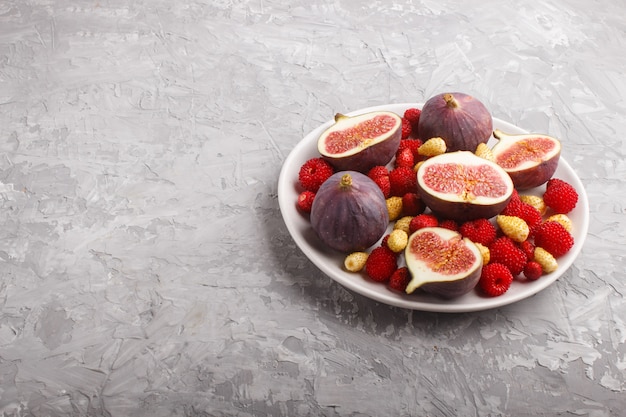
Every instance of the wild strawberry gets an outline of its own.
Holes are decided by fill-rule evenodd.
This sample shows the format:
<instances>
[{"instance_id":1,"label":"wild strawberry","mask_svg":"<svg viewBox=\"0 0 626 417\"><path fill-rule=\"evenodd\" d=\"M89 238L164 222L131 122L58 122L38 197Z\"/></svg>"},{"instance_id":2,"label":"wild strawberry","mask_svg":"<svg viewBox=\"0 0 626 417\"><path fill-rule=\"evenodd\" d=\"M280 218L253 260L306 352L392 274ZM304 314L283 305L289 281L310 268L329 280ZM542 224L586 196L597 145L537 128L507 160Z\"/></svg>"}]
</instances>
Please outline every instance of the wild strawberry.
<instances>
[{"instance_id":1,"label":"wild strawberry","mask_svg":"<svg viewBox=\"0 0 626 417\"><path fill-rule=\"evenodd\" d=\"M546 205L556 213L561 214L566 214L572 211L576 206L578 199L578 194L574 187L565 181L558 179L550 179L546 185L546 190L543 196L543 199Z\"/></svg>"},{"instance_id":2,"label":"wild strawberry","mask_svg":"<svg viewBox=\"0 0 626 417\"><path fill-rule=\"evenodd\" d=\"M310 213L314 198L316 194L313 191L306 190L299 194L297 201L297 208L305 213Z\"/></svg>"},{"instance_id":3,"label":"wild strawberry","mask_svg":"<svg viewBox=\"0 0 626 417\"><path fill-rule=\"evenodd\" d=\"M492 262L482 267L480 279L478 284L481 290L487 295L491 297L499 296L507 292L510 287L513 280L513 276L509 269L503 264L495 262Z\"/></svg>"},{"instance_id":4,"label":"wild strawberry","mask_svg":"<svg viewBox=\"0 0 626 417\"><path fill-rule=\"evenodd\" d=\"M458 231L465 237L476 243L480 243L486 246L490 245L496 237L497 231L495 227L488 219L478 218L478 219L467 221L461 224Z\"/></svg>"},{"instance_id":5,"label":"wild strawberry","mask_svg":"<svg viewBox=\"0 0 626 417\"><path fill-rule=\"evenodd\" d=\"M536 247L534 254L534 260L540 264L544 273L550 273L556 271L558 267L558 264L554 256L544 249L540 247Z\"/></svg>"},{"instance_id":6,"label":"wild strawberry","mask_svg":"<svg viewBox=\"0 0 626 417\"><path fill-rule=\"evenodd\" d=\"M573 228L573 224L570 218L565 214L556 214L549 216L546 220L546 222L550 221L554 221L560 223L567 231L571 233Z\"/></svg>"},{"instance_id":7,"label":"wild strawberry","mask_svg":"<svg viewBox=\"0 0 626 417\"><path fill-rule=\"evenodd\" d=\"M545 214L547 207L542 197L534 195L520 195L519 197L522 202L529 204L534 207L539 211L541 215Z\"/></svg>"},{"instance_id":8,"label":"wild strawberry","mask_svg":"<svg viewBox=\"0 0 626 417\"><path fill-rule=\"evenodd\" d=\"M424 212L426 208L424 203L417 193L406 193L402 198L402 216L415 216Z\"/></svg>"},{"instance_id":9,"label":"wild strawberry","mask_svg":"<svg viewBox=\"0 0 626 417\"><path fill-rule=\"evenodd\" d=\"M536 261L528 261L524 267L523 272L524 276L529 280L533 281L539 279L543 274L543 270L541 265Z\"/></svg>"},{"instance_id":10,"label":"wild strawberry","mask_svg":"<svg viewBox=\"0 0 626 417\"><path fill-rule=\"evenodd\" d=\"M410 223L413 218L413 216L403 216L394 223L393 229L396 230L396 229L405 231L408 235L410 232Z\"/></svg>"},{"instance_id":11,"label":"wild strawberry","mask_svg":"<svg viewBox=\"0 0 626 417\"><path fill-rule=\"evenodd\" d=\"M389 176L379 176L372 180L376 183L381 190L385 198L389 198L391 195L391 185L390 181Z\"/></svg>"},{"instance_id":12,"label":"wild strawberry","mask_svg":"<svg viewBox=\"0 0 626 417\"><path fill-rule=\"evenodd\" d=\"M494 162L495 158L492 152L491 148L489 148L489 146L484 143L480 143L477 147L475 151L475 154L480 157L487 160Z\"/></svg>"},{"instance_id":13,"label":"wild strawberry","mask_svg":"<svg viewBox=\"0 0 626 417\"><path fill-rule=\"evenodd\" d=\"M393 196L386 199L386 203L390 222L398 219L402 213L403 205L402 198L397 196Z\"/></svg>"},{"instance_id":14,"label":"wild strawberry","mask_svg":"<svg viewBox=\"0 0 626 417\"><path fill-rule=\"evenodd\" d=\"M422 213L412 218L412 219L409 225L410 234L422 228L427 227L435 227L439 225L439 221L434 215Z\"/></svg>"},{"instance_id":15,"label":"wild strawberry","mask_svg":"<svg viewBox=\"0 0 626 417\"><path fill-rule=\"evenodd\" d=\"M494 263L500 263L506 266L510 271L513 276L517 276L522 272L527 260L526 254L517 246L513 240L505 236L497 238L497 239L489 245L491 262Z\"/></svg>"},{"instance_id":16,"label":"wild strawberry","mask_svg":"<svg viewBox=\"0 0 626 417\"><path fill-rule=\"evenodd\" d=\"M542 224L535 229L534 236L535 245L541 247L557 258L568 252L574 244L574 238L565 228L562 224L554 221L550 221Z\"/></svg>"},{"instance_id":17,"label":"wild strawberry","mask_svg":"<svg viewBox=\"0 0 626 417\"><path fill-rule=\"evenodd\" d=\"M409 271L407 267L401 267L394 271L389 280L388 286L392 289L401 292L405 292L408 285L411 279Z\"/></svg>"},{"instance_id":18,"label":"wild strawberry","mask_svg":"<svg viewBox=\"0 0 626 417\"><path fill-rule=\"evenodd\" d=\"M418 156L418 150L420 146L421 146L423 142L421 140L417 139L401 139L397 152L399 152L404 149L407 148L411 150L415 158Z\"/></svg>"},{"instance_id":19,"label":"wild strawberry","mask_svg":"<svg viewBox=\"0 0 626 417\"><path fill-rule=\"evenodd\" d=\"M378 246L372 250L367 259L365 266L366 273L370 279L379 282L383 282L388 280L397 268L397 261L396 254L387 247L385 246Z\"/></svg>"},{"instance_id":20,"label":"wild strawberry","mask_svg":"<svg viewBox=\"0 0 626 417\"><path fill-rule=\"evenodd\" d=\"M378 165L380 166L375 166L368 171L367 175L370 179L374 180L382 176L387 176L389 175L389 171L387 167L386 166Z\"/></svg>"},{"instance_id":21,"label":"wild strawberry","mask_svg":"<svg viewBox=\"0 0 626 417\"><path fill-rule=\"evenodd\" d=\"M328 179L334 173L334 169L332 167L327 161L320 157L307 160L301 167L299 171L299 184L306 190L317 192L322 183Z\"/></svg>"},{"instance_id":22,"label":"wild strawberry","mask_svg":"<svg viewBox=\"0 0 626 417\"><path fill-rule=\"evenodd\" d=\"M526 255L528 260L530 261L533 259L534 255L535 246L530 240L526 240L524 241L519 243L519 245L518 245Z\"/></svg>"},{"instance_id":23,"label":"wild strawberry","mask_svg":"<svg viewBox=\"0 0 626 417\"><path fill-rule=\"evenodd\" d=\"M389 248L395 253L399 253L403 251L406 247L408 242L408 234L403 230L398 229L394 229L390 233L386 243Z\"/></svg>"},{"instance_id":24,"label":"wild strawberry","mask_svg":"<svg viewBox=\"0 0 626 417\"><path fill-rule=\"evenodd\" d=\"M403 118L407 120L411 123L413 129L413 133L417 135L417 128L421 114L421 110L417 108L410 108L404 111Z\"/></svg>"},{"instance_id":25,"label":"wild strawberry","mask_svg":"<svg viewBox=\"0 0 626 417\"><path fill-rule=\"evenodd\" d=\"M395 167L406 167L413 168L415 163L415 159L412 151L408 147L400 150L396 153L396 157L394 163Z\"/></svg>"},{"instance_id":26,"label":"wild strawberry","mask_svg":"<svg viewBox=\"0 0 626 417\"><path fill-rule=\"evenodd\" d=\"M419 155L427 157L437 156L446 152L447 147L445 142L442 138L438 137L434 137L427 140L419 147L418 151Z\"/></svg>"},{"instance_id":27,"label":"wild strawberry","mask_svg":"<svg viewBox=\"0 0 626 417\"><path fill-rule=\"evenodd\" d=\"M534 228L542 222L542 216L538 209L531 205L524 202L519 197L516 199L511 199L501 213L503 215L519 217L521 219L525 221L529 229L529 234L532 235Z\"/></svg>"},{"instance_id":28,"label":"wild strawberry","mask_svg":"<svg viewBox=\"0 0 626 417\"><path fill-rule=\"evenodd\" d=\"M347 271L354 272L358 272L362 270L365 266L368 257L368 253L364 252L353 252L346 257L344 261L344 266Z\"/></svg>"},{"instance_id":29,"label":"wild strawberry","mask_svg":"<svg viewBox=\"0 0 626 417\"><path fill-rule=\"evenodd\" d=\"M410 137L412 133L412 127L411 123L407 120L403 118L402 120L401 127L401 139L406 139Z\"/></svg>"},{"instance_id":30,"label":"wild strawberry","mask_svg":"<svg viewBox=\"0 0 626 417\"><path fill-rule=\"evenodd\" d=\"M446 228L450 230L457 231L458 231L459 227L458 223L454 220L450 219L444 219L446 220L442 220L439 224L439 227Z\"/></svg>"},{"instance_id":31,"label":"wild strawberry","mask_svg":"<svg viewBox=\"0 0 626 417\"><path fill-rule=\"evenodd\" d=\"M405 167L399 167L392 169L389 173L389 177L391 188L391 196L402 196L407 193L413 193L417 192L417 184L416 175L412 168Z\"/></svg>"},{"instance_id":32,"label":"wild strawberry","mask_svg":"<svg viewBox=\"0 0 626 417\"><path fill-rule=\"evenodd\" d=\"M504 234L510 238L515 242L520 243L524 241L528 238L530 231L528 226L526 222L522 219L516 216L498 215L496 217L496 222Z\"/></svg>"}]
</instances>

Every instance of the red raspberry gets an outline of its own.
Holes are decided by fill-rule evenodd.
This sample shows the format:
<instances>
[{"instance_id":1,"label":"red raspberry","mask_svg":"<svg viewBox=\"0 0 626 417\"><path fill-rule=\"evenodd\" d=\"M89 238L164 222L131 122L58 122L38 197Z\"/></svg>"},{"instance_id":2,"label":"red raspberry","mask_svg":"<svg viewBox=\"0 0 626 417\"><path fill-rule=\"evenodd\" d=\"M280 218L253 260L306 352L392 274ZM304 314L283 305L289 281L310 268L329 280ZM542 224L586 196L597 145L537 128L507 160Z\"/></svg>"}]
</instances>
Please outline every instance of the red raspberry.
<instances>
[{"instance_id":1,"label":"red raspberry","mask_svg":"<svg viewBox=\"0 0 626 417\"><path fill-rule=\"evenodd\" d=\"M411 279L409 271L407 267L400 267L392 274L389 280L388 284L391 289L402 292L405 292L408 285Z\"/></svg>"},{"instance_id":2,"label":"red raspberry","mask_svg":"<svg viewBox=\"0 0 626 417\"><path fill-rule=\"evenodd\" d=\"M530 261L534 258L534 254L535 246L531 241L527 240L524 241L520 243L519 242L519 246L526 255L528 260Z\"/></svg>"},{"instance_id":3,"label":"red raspberry","mask_svg":"<svg viewBox=\"0 0 626 417\"><path fill-rule=\"evenodd\" d=\"M442 220L439 224L439 227L446 228L450 230L457 231L459 230L459 226L457 222L455 220L449 219L444 219L446 220Z\"/></svg>"},{"instance_id":4,"label":"red raspberry","mask_svg":"<svg viewBox=\"0 0 626 417\"><path fill-rule=\"evenodd\" d=\"M391 195L391 185L390 181L389 176L380 176L373 180L376 183L383 193L383 194L386 199L390 197Z\"/></svg>"},{"instance_id":5,"label":"red raspberry","mask_svg":"<svg viewBox=\"0 0 626 417\"><path fill-rule=\"evenodd\" d=\"M388 176L389 174L389 170L384 166L380 165L372 168L368 171L367 175L370 179L374 180L377 178L381 176Z\"/></svg>"},{"instance_id":6,"label":"red raspberry","mask_svg":"<svg viewBox=\"0 0 626 417\"><path fill-rule=\"evenodd\" d=\"M417 193L406 193L402 198L402 216L415 216L424 212L426 208L424 203Z\"/></svg>"},{"instance_id":7,"label":"red raspberry","mask_svg":"<svg viewBox=\"0 0 626 417\"><path fill-rule=\"evenodd\" d=\"M305 213L310 213L314 198L315 198L315 193L309 190L305 190L298 196L297 203L297 208Z\"/></svg>"},{"instance_id":8,"label":"red raspberry","mask_svg":"<svg viewBox=\"0 0 626 417\"><path fill-rule=\"evenodd\" d=\"M404 111L403 118L409 121L412 126L414 135L415 134L417 134L417 128L421 114L421 110L417 108L410 108Z\"/></svg>"},{"instance_id":9,"label":"red raspberry","mask_svg":"<svg viewBox=\"0 0 626 417\"><path fill-rule=\"evenodd\" d=\"M467 221L461 224L458 231L465 237L476 243L479 243L485 246L489 246L496 237L497 231L496 227L488 219L482 218L478 218L478 219Z\"/></svg>"},{"instance_id":10,"label":"red raspberry","mask_svg":"<svg viewBox=\"0 0 626 417\"><path fill-rule=\"evenodd\" d=\"M483 266L480 279L478 284L481 290L487 295L491 297L499 296L505 293L510 287L513 280L513 276L510 271L505 265L495 262L491 262L484 266Z\"/></svg>"},{"instance_id":11,"label":"red raspberry","mask_svg":"<svg viewBox=\"0 0 626 417\"><path fill-rule=\"evenodd\" d=\"M410 221L409 226L410 235L411 234L420 229L426 227L436 227L440 224L438 220L433 214L424 214L424 213L416 216Z\"/></svg>"},{"instance_id":12,"label":"red raspberry","mask_svg":"<svg viewBox=\"0 0 626 417\"><path fill-rule=\"evenodd\" d=\"M549 221L542 224L536 228L534 236L534 242L536 246L541 247L550 253L556 258L562 256L570 250L574 244L574 237L567 231L563 225L555 221Z\"/></svg>"},{"instance_id":13,"label":"red raspberry","mask_svg":"<svg viewBox=\"0 0 626 417\"><path fill-rule=\"evenodd\" d=\"M525 266L523 272L524 276L529 280L533 281L538 279L543 275L543 271L541 266L538 262L534 261L529 261Z\"/></svg>"},{"instance_id":14,"label":"red raspberry","mask_svg":"<svg viewBox=\"0 0 626 417\"><path fill-rule=\"evenodd\" d=\"M397 268L397 261L396 254L386 246L378 246L372 250L367 259L365 266L366 273L370 279L379 282L384 282L388 280Z\"/></svg>"},{"instance_id":15,"label":"red raspberry","mask_svg":"<svg viewBox=\"0 0 626 417\"><path fill-rule=\"evenodd\" d=\"M578 201L578 194L573 186L563 180L557 179L552 179L547 182L545 194L543 196L544 203L556 213L562 214L566 214L572 211L575 207Z\"/></svg>"},{"instance_id":16,"label":"red raspberry","mask_svg":"<svg viewBox=\"0 0 626 417\"><path fill-rule=\"evenodd\" d=\"M411 124L408 120L403 118L401 126L402 130L401 137L403 139L405 139L409 138L412 132L412 126Z\"/></svg>"},{"instance_id":17,"label":"red raspberry","mask_svg":"<svg viewBox=\"0 0 626 417\"><path fill-rule=\"evenodd\" d=\"M398 150L396 154L395 162L394 163L395 167L408 167L412 169L415 164L415 159L412 151L408 148L403 148L405 149Z\"/></svg>"},{"instance_id":18,"label":"red raspberry","mask_svg":"<svg viewBox=\"0 0 626 417\"><path fill-rule=\"evenodd\" d=\"M334 169L327 161L320 157L310 159L301 166L299 173L299 184L306 190L317 192L322 183L327 180L330 176L334 174Z\"/></svg>"},{"instance_id":19,"label":"red raspberry","mask_svg":"<svg viewBox=\"0 0 626 417\"><path fill-rule=\"evenodd\" d=\"M392 169L389 173L389 178L391 185L391 196L402 196L407 193L417 193L417 183L416 174L412 168L406 167L399 167Z\"/></svg>"},{"instance_id":20,"label":"red raspberry","mask_svg":"<svg viewBox=\"0 0 626 417\"><path fill-rule=\"evenodd\" d=\"M517 246L513 240L505 236L503 236L498 238L489 245L490 255L490 262L500 263L506 266L514 277L522 272L527 260L526 254Z\"/></svg>"}]
</instances>

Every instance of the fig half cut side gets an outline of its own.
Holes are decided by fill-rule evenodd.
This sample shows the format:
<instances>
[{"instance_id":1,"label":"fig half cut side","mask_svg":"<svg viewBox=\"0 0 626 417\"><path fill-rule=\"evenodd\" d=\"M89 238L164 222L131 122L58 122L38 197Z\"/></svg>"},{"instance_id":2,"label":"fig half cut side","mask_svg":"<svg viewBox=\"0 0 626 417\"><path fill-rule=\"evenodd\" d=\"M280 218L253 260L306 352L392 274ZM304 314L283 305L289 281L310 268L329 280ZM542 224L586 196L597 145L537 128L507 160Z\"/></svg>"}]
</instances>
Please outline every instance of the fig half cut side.
<instances>
[{"instance_id":1,"label":"fig half cut side","mask_svg":"<svg viewBox=\"0 0 626 417\"><path fill-rule=\"evenodd\" d=\"M533 188L546 183L554 174L558 166L561 150L561 145L559 140L551 136L539 134L508 134L496 129L493 134L498 141L493 147L492 151L496 163L502 167L510 176L516 189L521 190Z\"/></svg>"},{"instance_id":2,"label":"fig half cut side","mask_svg":"<svg viewBox=\"0 0 626 417\"><path fill-rule=\"evenodd\" d=\"M395 113L386 111L377 111L355 116L348 116L341 114L335 115L335 123L320 135L318 142L318 150L322 157L328 161L336 170L351 170L365 173L375 166L388 164L395 155L400 143L402 131L402 121L400 116Z\"/></svg>"},{"instance_id":3,"label":"fig half cut side","mask_svg":"<svg viewBox=\"0 0 626 417\"><path fill-rule=\"evenodd\" d=\"M428 227L417 230L410 236L405 252L405 260L412 277L405 291L410 294L419 288L426 292L448 299L455 298L465 294L472 290L479 282L483 261L479 249L471 240L462 237L460 233L449 229L438 227Z\"/></svg>"},{"instance_id":4,"label":"fig half cut side","mask_svg":"<svg viewBox=\"0 0 626 417\"><path fill-rule=\"evenodd\" d=\"M457 151L439 155L428 159L420 166L417 172L417 186L419 194L426 205L436 214L444 218L464 221L479 218L490 218L500 213L509 201L514 190L513 182L508 174L497 164L480 157L468 151Z\"/></svg>"}]
</instances>

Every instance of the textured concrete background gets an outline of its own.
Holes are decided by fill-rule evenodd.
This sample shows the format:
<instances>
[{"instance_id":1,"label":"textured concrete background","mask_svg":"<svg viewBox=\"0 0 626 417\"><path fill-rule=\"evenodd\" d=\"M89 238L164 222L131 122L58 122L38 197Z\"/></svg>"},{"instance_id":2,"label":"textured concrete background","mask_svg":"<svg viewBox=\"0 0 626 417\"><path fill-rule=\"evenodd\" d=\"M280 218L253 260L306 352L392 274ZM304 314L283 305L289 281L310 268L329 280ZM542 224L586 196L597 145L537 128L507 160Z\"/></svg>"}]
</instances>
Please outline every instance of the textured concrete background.
<instances>
[{"instance_id":1,"label":"textured concrete background","mask_svg":"<svg viewBox=\"0 0 626 417\"><path fill-rule=\"evenodd\" d=\"M4 416L305 416L464 416L505 415L618 416L626 407L626 310L625 260L626 111L626 4L610 0L498 1L406 0L365 2L353 0L294 1L36 0L0 0L0 413ZM339 112L393 102L419 102L443 90L465 91L479 97L496 116L530 130L547 132L564 140L564 155L584 182L590 201L591 221L588 239L579 258L559 281L534 297L500 309L468 314L441 314L410 311L383 305L350 292L319 272L294 245L278 209L276 185L282 161L304 135Z\"/></svg>"}]
</instances>

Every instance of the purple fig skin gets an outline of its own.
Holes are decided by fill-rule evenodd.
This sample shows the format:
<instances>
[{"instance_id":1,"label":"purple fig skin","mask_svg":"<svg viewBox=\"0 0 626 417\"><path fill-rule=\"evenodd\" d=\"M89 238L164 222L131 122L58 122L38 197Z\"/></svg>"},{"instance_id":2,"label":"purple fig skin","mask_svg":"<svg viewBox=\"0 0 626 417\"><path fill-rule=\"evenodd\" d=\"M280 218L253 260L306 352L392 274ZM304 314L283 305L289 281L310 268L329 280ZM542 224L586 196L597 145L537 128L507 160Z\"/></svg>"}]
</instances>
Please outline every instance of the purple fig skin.
<instances>
[{"instance_id":1,"label":"purple fig skin","mask_svg":"<svg viewBox=\"0 0 626 417\"><path fill-rule=\"evenodd\" d=\"M450 299L457 298L468 293L476 287L480 279L481 273L481 268L478 268L465 278L459 280L446 282L432 282L424 284L420 287L422 291L429 293L444 299Z\"/></svg>"},{"instance_id":2,"label":"purple fig skin","mask_svg":"<svg viewBox=\"0 0 626 417\"><path fill-rule=\"evenodd\" d=\"M456 92L452 93L442 93L432 97L423 105L418 126L418 136L424 141L434 137L442 137L446 143L449 152L464 150L474 152L480 143L486 143L491 137L493 129L493 119L487 108L478 99L463 93Z\"/></svg>"},{"instance_id":3,"label":"purple fig skin","mask_svg":"<svg viewBox=\"0 0 626 417\"><path fill-rule=\"evenodd\" d=\"M336 171L346 171L348 170L360 172L366 174L371 168L381 165L387 165L394 157L400 144L402 134L401 119L398 115L394 115L398 121L398 124L393 132L384 140L365 147L356 153L348 156L338 156L326 154L323 149L318 146L321 156L334 167ZM341 117L349 118L350 116L337 115L335 120L339 121Z\"/></svg>"},{"instance_id":4,"label":"purple fig skin","mask_svg":"<svg viewBox=\"0 0 626 417\"><path fill-rule=\"evenodd\" d=\"M322 184L314 199L310 214L311 226L321 241L327 246L339 252L348 253L365 250L378 241L386 231L389 223L389 217L385 198L379 187L368 176L356 171L341 171L334 174Z\"/></svg>"},{"instance_id":5,"label":"purple fig skin","mask_svg":"<svg viewBox=\"0 0 626 417\"><path fill-rule=\"evenodd\" d=\"M481 205L474 203L465 203L445 201L434 196L424 189L418 184L418 193L425 204L436 215L445 218L454 220L461 222L483 218L491 218L502 212L511 199L511 195L506 199L495 204Z\"/></svg>"},{"instance_id":6,"label":"purple fig skin","mask_svg":"<svg viewBox=\"0 0 626 417\"><path fill-rule=\"evenodd\" d=\"M537 187L543 185L554 175L559 163L561 151L561 147L559 141L546 135L534 135L530 134L516 135L508 135L496 129L492 134L500 141L491 149L497 164L498 156L513 144L521 140L535 136L553 140L558 151L548 158L537 161L535 165L524 169L510 169L504 166L503 168L510 176L516 189L521 191Z\"/></svg>"}]
</instances>

